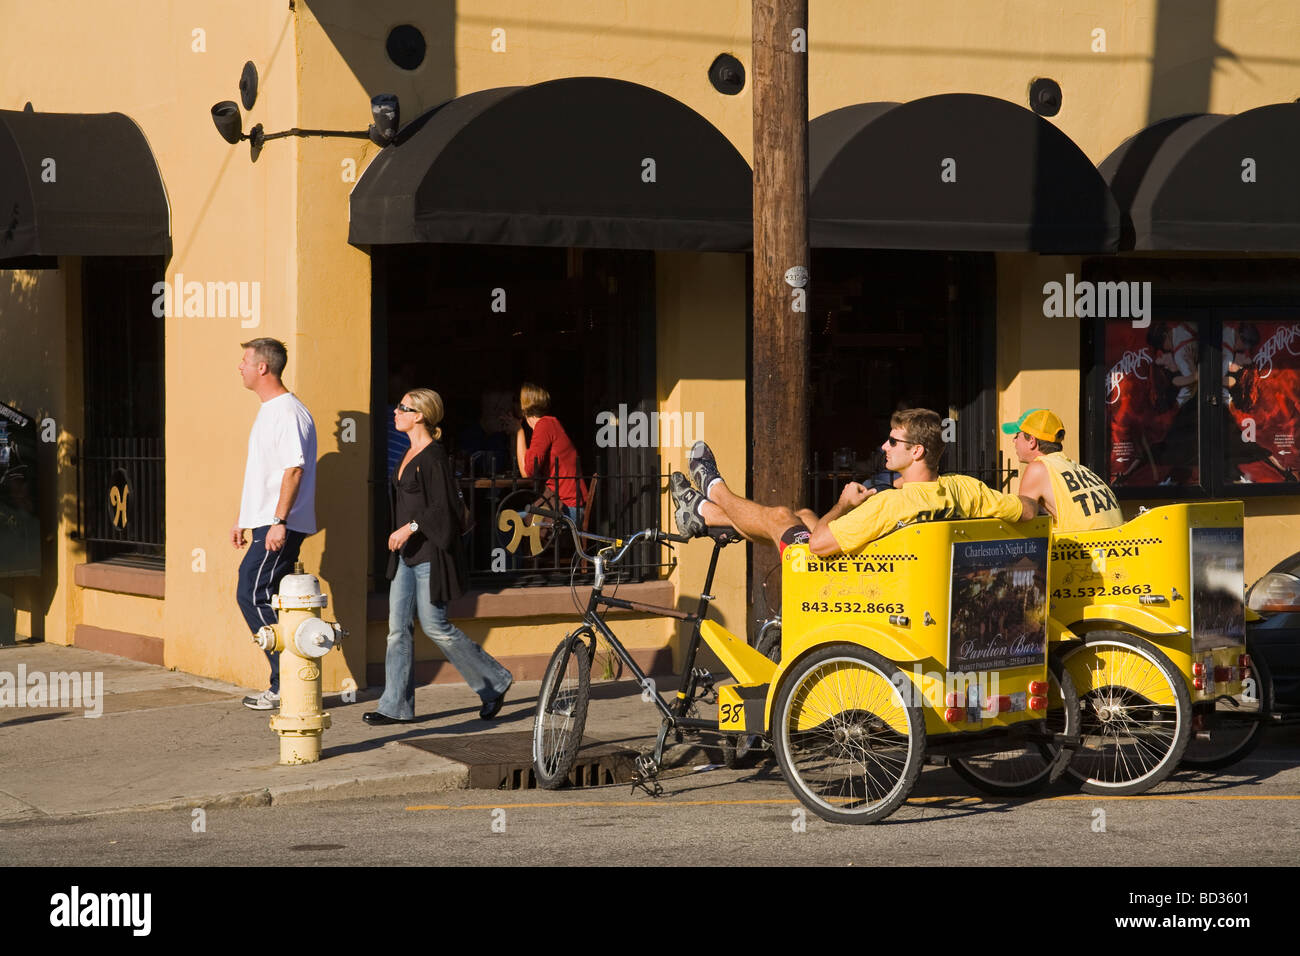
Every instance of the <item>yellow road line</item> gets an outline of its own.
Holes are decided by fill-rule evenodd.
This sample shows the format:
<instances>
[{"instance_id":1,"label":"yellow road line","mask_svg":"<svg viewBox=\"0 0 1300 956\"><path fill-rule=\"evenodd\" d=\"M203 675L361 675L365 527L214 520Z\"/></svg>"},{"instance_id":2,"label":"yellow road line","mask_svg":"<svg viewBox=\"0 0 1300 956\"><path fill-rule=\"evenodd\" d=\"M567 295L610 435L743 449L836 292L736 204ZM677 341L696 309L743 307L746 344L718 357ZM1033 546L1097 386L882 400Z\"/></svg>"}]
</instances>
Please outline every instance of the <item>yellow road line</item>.
<instances>
[{"instance_id":1,"label":"yellow road line","mask_svg":"<svg viewBox=\"0 0 1300 956\"><path fill-rule=\"evenodd\" d=\"M1122 796L1118 795L1070 795L1047 798L1054 801L1105 800L1172 800L1176 799L1195 800L1295 800L1300 799L1300 795L1211 795L1183 794L1153 794Z\"/></svg>"},{"instance_id":2,"label":"yellow road line","mask_svg":"<svg viewBox=\"0 0 1300 956\"><path fill-rule=\"evenodd\" d=\"M798 800L790 799L716 800L664 801L652 801L647 799L635 801L573 801L517 804L505 803L460 806L444 805L421 805L405 807L409 811L438 810L454 809L471 810L506 808L563 808L610 807L689 806L769 805L796 804Z\"/></svg>"},{"instance_id":3,"label":"yellow road line","mask_svg":"<svg viewBox=\"0 0 1300 956\"><path fill-rule=\"evenodd\" d=\"M679 807L777 805L798 805L796 799L704 800L655 800L645 799L633 801L562 801L558 802L477 804L460 806L435 804L407 806L403 809L413 812L433 810L474 810L554 808L623 807L647 808L652 807ZM1300 795L1215 795L1148 794L1125 796L1097 795L1070 795L1045 798L1043 802L1062 801L1166 800L1216 801L1221 800L1300 800ZM907 804L946 802L952 804L964 804L994 802L1005 802L973 796L934 796L909 798Z\"/></svg>"}]
</instances>

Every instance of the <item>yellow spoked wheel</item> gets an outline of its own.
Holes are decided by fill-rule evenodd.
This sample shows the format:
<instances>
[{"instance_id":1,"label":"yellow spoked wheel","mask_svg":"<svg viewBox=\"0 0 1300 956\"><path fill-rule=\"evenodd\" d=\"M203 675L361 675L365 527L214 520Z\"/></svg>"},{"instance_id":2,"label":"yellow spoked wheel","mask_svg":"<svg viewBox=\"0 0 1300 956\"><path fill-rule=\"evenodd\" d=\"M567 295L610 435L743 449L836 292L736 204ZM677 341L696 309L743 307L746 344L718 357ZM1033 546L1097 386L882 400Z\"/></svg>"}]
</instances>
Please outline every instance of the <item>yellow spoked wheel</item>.
<instances>
[{"instance_id":1,"label":"yellow spoked wheel","mask_svg":"<svg viewBox=\"0 0 1300 956\"><path fill-rule=\"evenodd\" d=\"M1056 743L1031 743L1015 749L971 757L950 758L949 765L962 778L984 792L997 796L1025 796L1035 793L1064 774L1070 761L1070 753ZM1049 708L1044 725L1045 732L1056 735L1074 736L1078 733L1080 719L1079 700L1071 676L1064 672L1059 662L1053 659L1049 666Z\"/></svg>"},{"instance_id":2,"label":"yellow spoked wheel","mask_svg":"<svg viewBox=\"0 0 1300 956\"><path fill-rule=\"evenodd\" d=\"M785 680L776 700L772 725L772 743L784 776L800 802L824 819L837 823L866 824L887 817L907 798L922 768L925 746L924 722L910 679L886 658L862 646L836 643L817 650L798 663Z\"/></svg>"},{"instance_id":3,"label":"yellow spoked wheel","mask_svg":"<svg viewBox=\"0 0 1300 956\"><path fill-rule=\"evenodd\" d=\"M1080 746L1069 763L1068 773L1080 781L1084 792L1117 795L1142 793L1162 781L1176 768L1188 744L1192 712L1190 698L1183 678L1163 652L1144 640L1118 632L1092 632L1083 643L1063 652L1062 662L1077 691L1080 704Z\"/></svg>"}]
</instances>

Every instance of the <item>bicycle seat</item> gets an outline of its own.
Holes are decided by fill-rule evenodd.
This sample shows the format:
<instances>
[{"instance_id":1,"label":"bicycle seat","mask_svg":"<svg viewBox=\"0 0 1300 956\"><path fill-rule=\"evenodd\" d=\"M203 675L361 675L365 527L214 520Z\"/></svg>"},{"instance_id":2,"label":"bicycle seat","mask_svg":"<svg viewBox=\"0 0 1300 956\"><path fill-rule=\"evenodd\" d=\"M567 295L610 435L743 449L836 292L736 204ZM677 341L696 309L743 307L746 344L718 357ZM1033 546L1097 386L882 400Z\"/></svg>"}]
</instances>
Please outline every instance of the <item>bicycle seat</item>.
<instances>
[{"instance_id":1,"label":"bicycle seat","mask_svg":"<svg viewBox=\"0 0 1300 956\"><path fill-rule=\"evenodd\" d=\"M718 545L723 546L733 543L739 542L744 540L742 536L733 528L728 526L708 526L706 530L709 537L713 539Z\"/></svg>"}]
</instances>

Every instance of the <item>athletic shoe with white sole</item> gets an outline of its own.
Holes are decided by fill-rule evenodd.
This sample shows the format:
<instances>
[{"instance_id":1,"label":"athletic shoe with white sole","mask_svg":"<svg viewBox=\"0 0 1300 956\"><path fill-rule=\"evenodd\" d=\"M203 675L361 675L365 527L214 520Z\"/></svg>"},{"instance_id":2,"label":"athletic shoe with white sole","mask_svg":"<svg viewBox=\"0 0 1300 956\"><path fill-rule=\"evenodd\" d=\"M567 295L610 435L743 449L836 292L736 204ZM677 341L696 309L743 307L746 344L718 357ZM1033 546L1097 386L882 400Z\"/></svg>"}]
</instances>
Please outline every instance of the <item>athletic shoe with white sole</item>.
<instances>
[{"instance_id":1,"label":"athletic shoe with white sole","mask_svg":"<svg viewBox=\"0 0 1300 956\"><path fill-rule=\"evenodd\" d=\"M686 476L679 472L673 472L670 478L670 492L676 525L680 533L692 537L705 536L707 526L699 511L700 506L705 499L700 492L692 488Z\"/></svg>"},{"instance_id":2,"label":"athletic shoe with white sole","mask_svg":"<svg viewBox=\"0 0 1300 956\"><path fill-rule=\"evenodd\" d=\"M253 710L261 711L272 710L278 708L280 704L280 696L268 690L256 695L246 696L243 700L243 705Z\"/></svg>"},{"instance_id":3,"label":"athletic shoe with white sole","mask_svg":"<svg viewBox=\"0 0 1300 956\"><path fill-rule=\"evenodd\" d=\"M713 452L705 441L699 440L694 443L688 455L688 469L695 487L708 499L712 483L721 479Z\"/></svg>"}]
</instances>

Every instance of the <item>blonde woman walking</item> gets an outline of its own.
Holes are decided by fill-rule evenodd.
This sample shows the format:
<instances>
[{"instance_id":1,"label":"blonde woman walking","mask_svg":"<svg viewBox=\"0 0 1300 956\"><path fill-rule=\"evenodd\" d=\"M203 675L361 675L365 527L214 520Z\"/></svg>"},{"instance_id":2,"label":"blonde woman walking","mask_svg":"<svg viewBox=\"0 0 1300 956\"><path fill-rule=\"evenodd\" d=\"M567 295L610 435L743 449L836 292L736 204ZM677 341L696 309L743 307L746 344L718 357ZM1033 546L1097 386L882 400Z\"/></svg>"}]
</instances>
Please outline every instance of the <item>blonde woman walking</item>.
<instances>
[{"instance_id":1,"label":"blonde woman walking","mask_svg":"<svg viewBox=\"0 0 1300 956\"><path fill-rule=\"evenodd\" d=\"M439 394L429 389L417 388L406 393L394 411L395 427L409 438L410 448L395 471L388 490L395 529L389 537L390 616L385 665L385 689L375 711L364 714L362 720L371 725L402 723L414 720L413 641L413 616L417 610L422 628L483 702L479 718L487 720L496 716L513 681L512 674L447 619L447 604L465 591L467 572L460 536L460 500L455 489L446 453L439 442L444 406Z\"/></svg>"}]
</instances>

